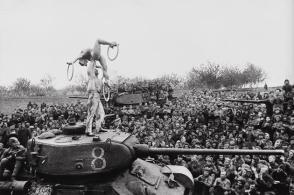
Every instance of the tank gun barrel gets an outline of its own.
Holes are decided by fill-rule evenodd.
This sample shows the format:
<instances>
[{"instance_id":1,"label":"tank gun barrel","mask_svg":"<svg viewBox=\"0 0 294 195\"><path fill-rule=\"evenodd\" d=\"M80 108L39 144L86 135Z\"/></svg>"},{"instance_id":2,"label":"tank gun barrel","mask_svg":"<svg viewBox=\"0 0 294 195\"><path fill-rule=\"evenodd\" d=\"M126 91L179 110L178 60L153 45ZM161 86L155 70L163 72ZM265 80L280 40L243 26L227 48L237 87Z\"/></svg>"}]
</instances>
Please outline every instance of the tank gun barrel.
<instances>
[{"instance_id":1,"label":"tank gun barrel","mask_svg":"<svg viewBox=\"0 0 294 195\"><path fill-rule=\"evenodd\" d=\"M281 150L264 150L234 149L195 149L175 148L149 148L147 145L143 144L138 144L134 146L134 147L136 154L140 156L156 154L169 155L182 155L180 154L187 155L238 155L283 155L285 151Z\"/></svg>"},{"instance_id":2,"label":"tank gun barrel","mask_svg":"<svg viewBox=\"0 0 294 195\"><path fill-rule=\"evenodd\" d=\"M88 99L88 97L86 96L68 96L68 98L73 99ZM101 96L100 99L103 100L105 99Z\"/></svg>"},{"instance_id":3,"label":"tank gun barrel","mask_svg":"<svg viewBox=\"0 0 294 195\"><path fill-rule=\"evenodd\" d=\"M67 98L74 99L88 99L88 97L84 96L70 96Z\"/></svg>"},{"instance_id":4,"label":"tank gun barrel","mask_svg":"<svg viewBox=\"0 0 294 195\"><path fill-rule=\"evenodd\" d=\"M240 99L224 99L221 101L234 102L244 103L259 104L265 104L266 106L267 114L270 116L274 115L273 114L273 105L269 99L261 100L246 100L242 99L244 100Z\"/></svg>"},{"instance_id":5,"label":"tank gun barrel","mask_svg":"<svg viewBox=\"0 0 294 195\"><path fill-rule=\"evenodd\" d=\"M268 100L251 100L237 99L223 99L222 101L234 102L245 103L250 103L257 104L268 103Z\"/></svg>"}]
</instances>

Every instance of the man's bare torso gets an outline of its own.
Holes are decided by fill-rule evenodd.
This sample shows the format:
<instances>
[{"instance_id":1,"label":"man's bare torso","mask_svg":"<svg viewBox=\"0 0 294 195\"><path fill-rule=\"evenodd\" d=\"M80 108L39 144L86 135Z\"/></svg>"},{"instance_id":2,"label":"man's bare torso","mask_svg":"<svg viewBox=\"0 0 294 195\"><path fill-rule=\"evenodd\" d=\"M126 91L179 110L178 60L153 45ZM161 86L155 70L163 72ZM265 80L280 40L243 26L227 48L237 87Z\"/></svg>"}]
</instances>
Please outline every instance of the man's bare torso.
<instances>
[{"instance_id":1,"label":"man's bare torso","mask_svg":"<svg viewBox=\"0 0 294 195\"><path fill-rule=\"evenodd\" d=\"M90 92L100 92L102 88L102 83L101 79L98 78L98 75L94 75L96 74L91 71L93 71L93 67L92 66L94 66L95 68L96 64L95 66L95 61L90 61L89 65L88 63L88 68L87 72L89 80L88 81L87 91Z\"/></svg>"}]
</instances>

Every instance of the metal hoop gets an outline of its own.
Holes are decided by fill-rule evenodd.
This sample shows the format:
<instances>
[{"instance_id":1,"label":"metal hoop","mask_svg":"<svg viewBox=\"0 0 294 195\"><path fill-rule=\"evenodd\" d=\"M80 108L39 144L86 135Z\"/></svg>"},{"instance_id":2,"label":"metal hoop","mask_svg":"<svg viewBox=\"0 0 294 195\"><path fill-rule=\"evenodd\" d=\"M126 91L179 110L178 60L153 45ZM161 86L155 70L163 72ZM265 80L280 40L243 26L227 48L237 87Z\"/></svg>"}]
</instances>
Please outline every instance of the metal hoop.
<instances>
[{"instance_id":1,"label":"metal hoop","mask_svg":"<svg viewBox=\"0 0 294 195\"><path fill-rule=\"evenodd\" d=\"M110 48L113 49L113 47L109 46L108 45L107 54L108 58L110 61L114 61L118 56L119 50L119 45L116 45L116 49L117 47L116 52L116 53L114 57L112 59L110 56Z\"/></svg>"},{"instance_id":2,"label":"metal hoop","mask_svg":"<svg viewBox=\"0 0 294 195\"><path fill-rule=\"evenodd\" d=\"M67 77L69 81L71 81L73 77L74 73L74 65L72 64L70 65L68 65L67 72ZM72 71L70 75L69 74L69 70L71 65L72 67Z\"/></svg>"},{"instance_id":3,"label":"metal hoop","mask_svg":"<svg viewBox=\"0 0 294 195\"><path fill-rule=\"evenodd\" d=\"M106 87L104 83L102 88L104 89L102 89L103 93L104 100L107 102L109 101L110 97L110 90L108 90L107 94L107 98L106 95L105 87Z\"/></svg>"}]
</instances>

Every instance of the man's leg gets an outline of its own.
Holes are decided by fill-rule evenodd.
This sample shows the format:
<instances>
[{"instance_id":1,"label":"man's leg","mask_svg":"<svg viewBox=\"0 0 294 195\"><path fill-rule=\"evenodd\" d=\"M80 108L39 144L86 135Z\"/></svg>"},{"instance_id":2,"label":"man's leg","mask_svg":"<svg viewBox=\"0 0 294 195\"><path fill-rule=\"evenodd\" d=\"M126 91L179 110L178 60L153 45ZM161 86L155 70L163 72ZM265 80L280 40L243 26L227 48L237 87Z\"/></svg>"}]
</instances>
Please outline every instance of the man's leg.
<instances>
[{"instance_id":1,"label":"man's leg","mask_svg":"<svg viewBox=\"0 0 294 195\"><path fill-rule=\"evenodd\" d=\"M99 40L97 40L94 45L93 49L92 50L92 56L94 60L99 60L101 56L101 46L99 42Z\"/></svg>"},{"instance_id":2,"label":"man's leg","mask_svg":"<svg viewBox=\"0 0 294 195\"><path fill-rule=\"evenodd\" d=\"M98 103L99 102L95 101L95 98L93 93L91 93L90 95L89 93L88 104L88 114L86 122L86 133L88 134L92 134L92 124L95 113L97 109Z\"/></svg>"},{"instance_id":3,"label":"man's leg","mask_svg":"<svg viewBox=\"0 0 294 195\"><path fill-rule=\"evenodd\" d=\"M109 80L109 76L107 70L108 72L108 69L106 61L104 57L102 56L100 56L99 61L100 65L101 64L103 72L103 75L107 81Z\"/></svg>"},{"instance_id":4,"label":"man's leg","mask_svg":"<svg viewBox=\"0 0 294 195\"><path fill-rule=\"evenodd\" d=\"M105 115L104 109L102 104L99 98L99 102L98 107L96 113L96 117L97 115L96 120L96 132L98 133L101 128L101 124L103 123Z\"/></svg>"},{"instance_id":5,"label":"man's leg","mask_svg":"<svg viewBox=\"0 0 294 195\"><path fill-rule=\"evenodd\" d=\"M103 71L103 75L108 82L109 78L107 71L107 64L105 59L101 54L101 46L99 42L99 40L97 40L94 45L93 49L92 50L92 54L93 60L95 60L99 61L102 67Z\"/></svg>"}]
</instances>

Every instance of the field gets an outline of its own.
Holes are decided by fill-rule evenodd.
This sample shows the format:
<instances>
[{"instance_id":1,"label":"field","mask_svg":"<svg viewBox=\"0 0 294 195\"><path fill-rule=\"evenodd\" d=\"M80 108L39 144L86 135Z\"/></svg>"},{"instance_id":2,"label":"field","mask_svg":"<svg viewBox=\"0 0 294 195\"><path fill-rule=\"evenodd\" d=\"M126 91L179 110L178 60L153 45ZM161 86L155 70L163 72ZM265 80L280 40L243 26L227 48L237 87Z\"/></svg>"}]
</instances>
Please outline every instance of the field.
<instances>
[{"instance_id":1,"label":"field","mask_svg":"<svg viewBox=\"0 0 294 195\"><path fill-rule=\"evenodd\" d=\"M7 114L10 114L14 112L16 110L14 109L22 108L26 108L28 103L31 101L33 103L37 103L40 107L40 104L44 102L47 104L57 104L72 103L76 103L78 99L71 99L66 97L56 96L54 97L21 97L23 98L17 97L0 97L0 112ZM80 100L83 101L87 101L85 100Z\"/></svg>"}]
</instances>

